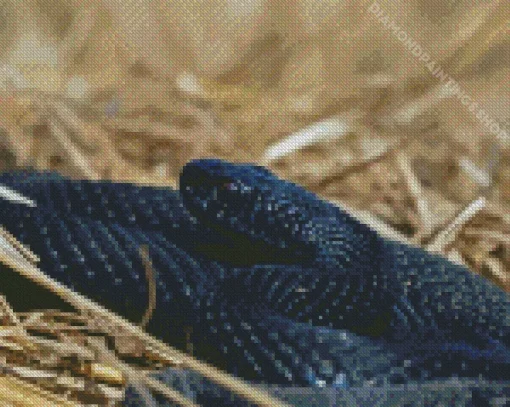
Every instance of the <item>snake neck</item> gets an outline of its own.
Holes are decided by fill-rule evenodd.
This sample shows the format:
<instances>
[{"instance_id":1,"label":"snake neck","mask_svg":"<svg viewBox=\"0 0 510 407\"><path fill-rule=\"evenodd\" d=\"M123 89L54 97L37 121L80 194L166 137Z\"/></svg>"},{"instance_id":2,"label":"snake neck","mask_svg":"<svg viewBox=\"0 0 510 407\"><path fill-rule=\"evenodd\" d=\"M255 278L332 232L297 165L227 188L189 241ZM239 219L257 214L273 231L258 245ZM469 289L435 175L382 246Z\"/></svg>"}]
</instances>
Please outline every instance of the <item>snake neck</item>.
<instances>
[{"instance_id":1,"label":"snake neck","mask_svg":"<svg viewBox=\"0 0 510 407\"><path fill-rule=\"evenodd\" d=\"M367 275L376 275L381 263L382 256L383 240L372 230L367 226L358 222L344 213L339 211L334 217L315 217L311 223L311 229L308 233L310 240L316 247L316 262L336 266L340 269L344 269L350 273L363 273Z\"/></svg>"}]
</instances>

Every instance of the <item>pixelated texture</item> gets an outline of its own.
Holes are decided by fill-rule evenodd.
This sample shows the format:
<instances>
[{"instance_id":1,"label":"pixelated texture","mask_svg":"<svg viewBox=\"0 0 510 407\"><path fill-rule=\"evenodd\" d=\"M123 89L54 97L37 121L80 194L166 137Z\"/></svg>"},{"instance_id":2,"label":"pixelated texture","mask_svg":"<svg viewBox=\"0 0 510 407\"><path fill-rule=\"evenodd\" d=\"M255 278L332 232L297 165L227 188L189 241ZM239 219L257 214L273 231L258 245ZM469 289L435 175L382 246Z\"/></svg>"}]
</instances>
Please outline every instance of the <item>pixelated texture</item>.
<instances>
[{"instance_id":1,"label":"pixelated texture","mask_svg":"<svg viewBox=\"0 0 510 407\"><path fill-rule=\"evenodd\" d=\"M301 244L310 249L303 263L311 265L292 274L292 269L255 267L248 277L247 287L260 288L263 301L273 303L286 313L312 322L371 334L393 340L424 338L434 340L459 341L494 343L506 349L510 342L510 302L506 293L481 277L436 255L427 253L421 249L382 239L373 231L336 207L321 200L315 195L292 183L280 180L266 170L259 167L235 165L216 160L197 160L185 166L181 180L181 189L186 205L195 216L219 223L233 235L249 234L254 242L261 240L293 251L293 244L297 249L297 260L304 254ZM304 285L305 290L296 290L298 284Z\"/></svg>"},{"instance_id":2,"label":"pixelated texture","mask_svg":"<svg viewBox=\"0 0 510 407\"><path fill-rule=\"evenodd\" d=\"M145 275L138 248L147 244L157 280L157 306L147 330L177 347L185 348L183 327L192 326L195 355L253 382L285 385L359 387L427 381L455 376L504 380L510 378L509 325L509 298L503 291L468 270L422 250L386 240L347 214L294 184L278 179L264 168L203 159L189 163L181 174L181 195L173 190L106 182L72 181L52 173L12 172L1 175L0 181L37 202L36 209L0 200L0 216L5 227L41 257L41 267L50 276L135 321L139 321L148 303Z\"/></svg>"},{"instance_id":3,"label":"pixelated texture","mask_svg":"<svg viewBox=\"0 0 510 407\"><path fill-rule=\"evenodd\" d=\"M429 406L438 407L446 406L450 407L505 406L510 395L510 389L504 384L498 384L482 380L464 380L452 379L443 381L431 381L419 384L372 387L360 387L348 389L334 388L288 387L259 385L261 388L296 407L335 407L339 406L360 407L370 406L387 407L394 406L417 407ZM191 399L207 407L223 406L230 407L245 407L250 405L205 380L195 373L170 368L155 375L158 379L182 392ZM126 407L137 406L142 402L130 387L127 392ZM173 407L176 405L156 397L155 401L162 407Z\"/></svg>"}]
</instances>

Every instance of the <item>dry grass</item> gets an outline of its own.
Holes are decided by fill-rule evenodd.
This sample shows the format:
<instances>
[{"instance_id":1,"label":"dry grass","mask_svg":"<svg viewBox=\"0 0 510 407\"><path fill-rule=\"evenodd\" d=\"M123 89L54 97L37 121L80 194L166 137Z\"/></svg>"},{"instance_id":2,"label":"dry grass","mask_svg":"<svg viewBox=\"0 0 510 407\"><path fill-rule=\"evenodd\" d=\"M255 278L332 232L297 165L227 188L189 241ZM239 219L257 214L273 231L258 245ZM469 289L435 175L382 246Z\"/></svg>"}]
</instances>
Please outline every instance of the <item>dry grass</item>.
<instances>
[{"instance_id":1,"label":"dry grass","mask_svg":"<svg viewBox=\"0 0 510 407\"><path fill-rule=\"evenodd\" d=\"M51 390L53 395L61 396L79 405L116 405L123 400L125 387L129 383L143 395L150 389L181 406L192 407L196 405L177 391L167 387L148 375L156 369L170 365L191 370L258 406L265 407L286 407L285 403L279 401L248 384L159 341L137 326L49 277L25 257L28 250L19 242L9 243L3 231L0 235L0 262L26 278L57 295L75 309L77 313L66 313L52 310L23 313L15 313L4 298L0 296L1 326L0 347L1 367L5 374L12 375L36 384L43 390ZM122 359L131 358L130 363ZM108 344L114 343L112 350Z\"/></svg>"},{"instance_id":2,"label":"dry grass","mask_svg":"<svg viewBox=\"0 0 510 407\"><path fill-rule=\"evenodd\" d=\"M446 92L420 61L367 10L372 1L300 0L246 2L245 8L228 7L228 1L212 0L204 7L197 7L195 2L138 0L136 10L132 3L119 0L99 1L90 6L78 1L50 0L0 1L4 29L0 38L0 159L0 169L31 166L41 169L53 169L74 177L131 181L146 184L176 186L180 167L191 158L210 156L260 163L352 211L386 235L440 252L510 291L510 140L493 135L459 100ZM380 0L381 7L442 66L491 117L509 130L510 95L508 62L510 5L506 0L441 2L437 0Z\"/></svg>"}]
</instances>

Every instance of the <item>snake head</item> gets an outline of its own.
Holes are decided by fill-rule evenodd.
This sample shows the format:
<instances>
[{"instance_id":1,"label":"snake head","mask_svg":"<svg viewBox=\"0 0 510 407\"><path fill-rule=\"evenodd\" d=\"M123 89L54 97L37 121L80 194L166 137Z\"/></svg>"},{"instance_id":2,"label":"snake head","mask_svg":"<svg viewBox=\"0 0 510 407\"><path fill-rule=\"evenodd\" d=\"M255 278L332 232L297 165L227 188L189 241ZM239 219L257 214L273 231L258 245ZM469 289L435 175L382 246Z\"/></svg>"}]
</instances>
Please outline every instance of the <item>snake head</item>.
<instances>
[{"instance_id":1,"label":"snake head","mask_svg":"<svg viewBox=\"0 0 510 407\"><path fill-rule=\"evenodd\" d=\"M187 209L201 221L237 236L249 236L252 242L263 242L278 249L291 250L297 255L313 256L314 246L310 243L314 236L311 232L312 224L311 206L319 200L310 198L314 195L292 183L280 179L263 167L249 164L235 164L219 160L207 159L190 161L183 169L180 178L180 191ZM307 234L307 227L311 233Z\"/></svg>"},{"instance_id":2,"label":"snake head","mask_svg":"<svg viewBox=\"0 0 510 407\"><path fill-rule=\"evenodd\" d=\"M210 226L240 238L248 237L253 243L264 242L267 246L287 251L300 258L315 259L322 252L332 247L331 242L340 239L339 244L354 233L362 239L366 237L364 231L358 231L360 225L352 218L314 194L291 182L282 180L265 168L249 164L236 164L214 159L200 159L189 162L182 170L180 181L180 189L185 205L192 215Z\"/></svg>"}]
</instances>

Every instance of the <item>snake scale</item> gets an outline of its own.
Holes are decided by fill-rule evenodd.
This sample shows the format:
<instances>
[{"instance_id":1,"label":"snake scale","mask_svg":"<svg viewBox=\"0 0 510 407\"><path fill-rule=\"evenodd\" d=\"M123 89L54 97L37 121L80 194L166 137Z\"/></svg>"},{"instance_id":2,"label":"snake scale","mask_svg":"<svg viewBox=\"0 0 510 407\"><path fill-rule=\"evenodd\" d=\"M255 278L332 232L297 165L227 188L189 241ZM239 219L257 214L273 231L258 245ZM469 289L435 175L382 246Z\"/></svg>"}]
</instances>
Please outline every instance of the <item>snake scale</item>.
<instances>
[{"instance_id":1,"label":"snake scale","mask_svg":"<svg viewBox=\"0 0 510 407\"><path fill-rule=\"evenodd\" d=\"M185 348L184 327L192 327L195 355L245 379L269 384L319 386L337 383L340 376L348 386L417 382L454 376L498 380L510 380L510 301L507 294L487 280L458 265L421 249L384 239L367 226L312 193L257 166L209 159L191 161L181 170L180 191L122 183L71 180L54 173L17 171L0 174L0 182L37 202L36 208L0 199L0 220L4 227L41 257L40 267L52 277L134 321L140 321L148 303L147 285L138 247L146 244L155 271L157 305L146 330L175 346Z\"/></svg>"}]
</instances>

